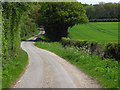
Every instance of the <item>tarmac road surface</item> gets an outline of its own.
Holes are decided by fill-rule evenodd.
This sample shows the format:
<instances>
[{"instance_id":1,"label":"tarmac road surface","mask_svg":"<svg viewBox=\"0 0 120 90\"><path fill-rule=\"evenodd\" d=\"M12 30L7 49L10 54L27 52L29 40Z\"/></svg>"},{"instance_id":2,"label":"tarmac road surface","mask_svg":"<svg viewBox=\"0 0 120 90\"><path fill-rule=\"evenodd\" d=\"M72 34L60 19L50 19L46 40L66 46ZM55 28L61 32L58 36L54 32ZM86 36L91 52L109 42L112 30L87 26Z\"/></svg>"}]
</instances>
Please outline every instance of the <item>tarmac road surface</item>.
<instances>
[{"instance_id":1,"label":"tarmac road surface","mask_svg":"<svg viewBox=\"0 0 120 90\"><path fill-rule=\"evenodd\" d=\"M21 44L22 49L26 51L28 53L29 59L29 63L24 73L16 83L13 87L16 88L101 88L101 86L91 77L82 72L75 66L71 64L65 60L53 53L43 49L38 48L32 44L35 42L31 41L23 41ZM30 40L34 40L36 39L38 35L35 36L29 39Z\"/></svg>"}]
</instances>

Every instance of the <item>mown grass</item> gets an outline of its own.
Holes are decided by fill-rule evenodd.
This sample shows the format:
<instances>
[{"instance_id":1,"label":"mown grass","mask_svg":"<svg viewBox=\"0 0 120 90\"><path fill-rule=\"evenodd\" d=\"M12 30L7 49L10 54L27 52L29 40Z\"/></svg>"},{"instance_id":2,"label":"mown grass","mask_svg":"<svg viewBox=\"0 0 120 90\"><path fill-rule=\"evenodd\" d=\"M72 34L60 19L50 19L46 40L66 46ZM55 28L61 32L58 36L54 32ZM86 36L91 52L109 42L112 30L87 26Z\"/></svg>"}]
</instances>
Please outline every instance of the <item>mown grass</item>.
<instances>
[{"instance_id":1,"label":"mown grass","mask_svg":"<svg viewBox=\"0 0 120 90\"><path fill-rule=\"evenodd\" d=\"M118 40L118 22L93 22L85 24L80 24L76 25L71 28L68 29L69 33L69 37L72 39L77 39L86 40L95 41L104 42L102 43L107 42L117 42Z\"/></svg>"},{"instance_id":2,"label":"mown grass","mask_svg":"<svg viewBox=\"0 0 120 90\"><path fill-rule=\"evenodd\" d=\"M61 44L62 43L56 42L41 42L37 41L34 45L40 48L48 50L55 53L56 54L60 56L65 59L71 63L75 65L79 68L84 72L93 77L98 81L103 88L118 88L118 62L114 60L110 59L107 59L101 60L99 56L97 56L89 55L89 51L78 51L76 48L72 47L68 47L64 48Z\"/></svg>"},{"instance_id":3,"label":"mown grass","mask_svg":"<svg viewBox=\"0 0 120 90\"><path fill-rule=\"evenodd\" d=\"M3 65L2 78L2 88L10 88L11 86L14 82L16 80L20 77L20 75L23 71L25 67L28 63L28 56L26 52L21 49L19 51L18 49L17 55L9 64L5 64Z\"/></svg>"},{"instance_id":4,"label":"mown grass","mask_svg":"<svg viewBox=\"0 0 120 90\"><path fill-rule=\"evenodd\" d=\"M22 36L21 41L24 41L28 39L33 36L34 36L40 32L41 31L37 30L35 32L30 35L26 36L27 37L23 37Z\"/></svg>"}]
</instances>

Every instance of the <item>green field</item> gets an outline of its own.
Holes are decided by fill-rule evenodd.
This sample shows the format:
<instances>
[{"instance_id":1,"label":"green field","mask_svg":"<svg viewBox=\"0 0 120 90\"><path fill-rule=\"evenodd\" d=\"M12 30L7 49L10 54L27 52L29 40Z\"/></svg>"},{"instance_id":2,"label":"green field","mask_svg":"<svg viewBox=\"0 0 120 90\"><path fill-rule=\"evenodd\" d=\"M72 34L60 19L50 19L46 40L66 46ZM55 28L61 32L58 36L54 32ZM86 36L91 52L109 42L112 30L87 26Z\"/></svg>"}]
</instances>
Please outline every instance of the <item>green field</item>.
<instances>
[{"instance_id":1,"label":"green field","mask_svg":"<svg viewBox=\"0 0 120 90\"><path fill-rule=\"evenodd\" d=\"M103 42L117 42L118 40L118 22L97 22L93 23L81 24L76 25L71 28L68 29L69 35L68 35L71 39L75 39L88 40Z\"/></svg>"}]
</instances>

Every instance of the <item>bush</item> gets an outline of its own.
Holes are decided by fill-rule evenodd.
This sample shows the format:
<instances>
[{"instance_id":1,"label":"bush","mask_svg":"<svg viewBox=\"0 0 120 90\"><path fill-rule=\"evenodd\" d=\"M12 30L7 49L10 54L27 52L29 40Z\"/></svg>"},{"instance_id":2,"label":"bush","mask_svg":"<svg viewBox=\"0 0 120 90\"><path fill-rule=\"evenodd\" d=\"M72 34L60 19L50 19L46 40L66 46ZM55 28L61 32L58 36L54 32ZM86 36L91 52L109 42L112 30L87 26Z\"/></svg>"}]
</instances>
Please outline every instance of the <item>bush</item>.
<instances>
[{"instance_id":1,"label":"bush","mask_svg":"<svg viewBox=\"0 0 120 90\"><path fill-rule=\"evenodd\" d=\"M76 42L74 42L74 45L77 47L84 47L84 46L88 47L88 41L84 40L76 40Z\"/></svg>"},{"instance_id":2,"label":"bush","mask_svg":"<svg viewBox=\"0 0 120 90\"><path fill-rule=\"evenodd\" d=\"M108 57L118 59L116 60L120 59L119 55L120 57L120 43L107 43L105 46L104 52L105 50L105 56L103 56L107 58Z\"/></svg>"},{"instance_id":3,"label":"bush","mask_svg":"<svg viewBox=\"0 0 120 90\"><path fill-rule=\"evenodd\" d=\"M113 58L111 59L115 58L116 60L120 60L120 56L119 58L120 54L120 43L111 43L113 42L104 44L97 42L93 41L81 40L75 40L67 38L65 38L63 37L61 41L61 42L64 47L67 46L74 46L78 48L78 49L85 48L81 50L88 49L89 50L91 54L95 55L99 55L102 59L105 58Z\"/></svg>"}]
</instances>

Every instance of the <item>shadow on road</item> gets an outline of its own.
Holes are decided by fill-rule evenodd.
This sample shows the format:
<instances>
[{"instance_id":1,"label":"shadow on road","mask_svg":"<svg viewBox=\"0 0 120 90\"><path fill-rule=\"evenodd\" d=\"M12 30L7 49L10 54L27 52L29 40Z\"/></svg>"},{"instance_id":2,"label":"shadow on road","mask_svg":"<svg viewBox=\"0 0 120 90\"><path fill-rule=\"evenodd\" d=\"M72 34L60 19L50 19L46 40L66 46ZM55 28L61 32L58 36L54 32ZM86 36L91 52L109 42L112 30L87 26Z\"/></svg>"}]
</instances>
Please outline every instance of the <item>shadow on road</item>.
<instances>
[{"instance_id":1,"label":"shadow on road","mask_svg":"<svg viewBox=\"0 0 120 90\"><path fill-rule=\"evenodd\" d=\"M46 42L54 42L47 39L43 39L40 37L39 37L34 41L37 42L41 42L39 41Z\"/></svg>"},{"instance_id":2,"label":"shadow on road","mask_svg":"<svg viewBox=\"0 0 120 90\"><path fill-rule=\"evenodd\" d=\"M35 40L24 40L24 42L35 42Z\"/></svg>"},{"instance_id":3,"label":"shadow on road","mask_svg":"<svg viewBox=\"0 0 120 90\"><path fill-rule=\"evenodd\" d=\"M39 37L34 41L36 42L43 41L45 42L48 41Z\"/></svg>"}]
</instances>

